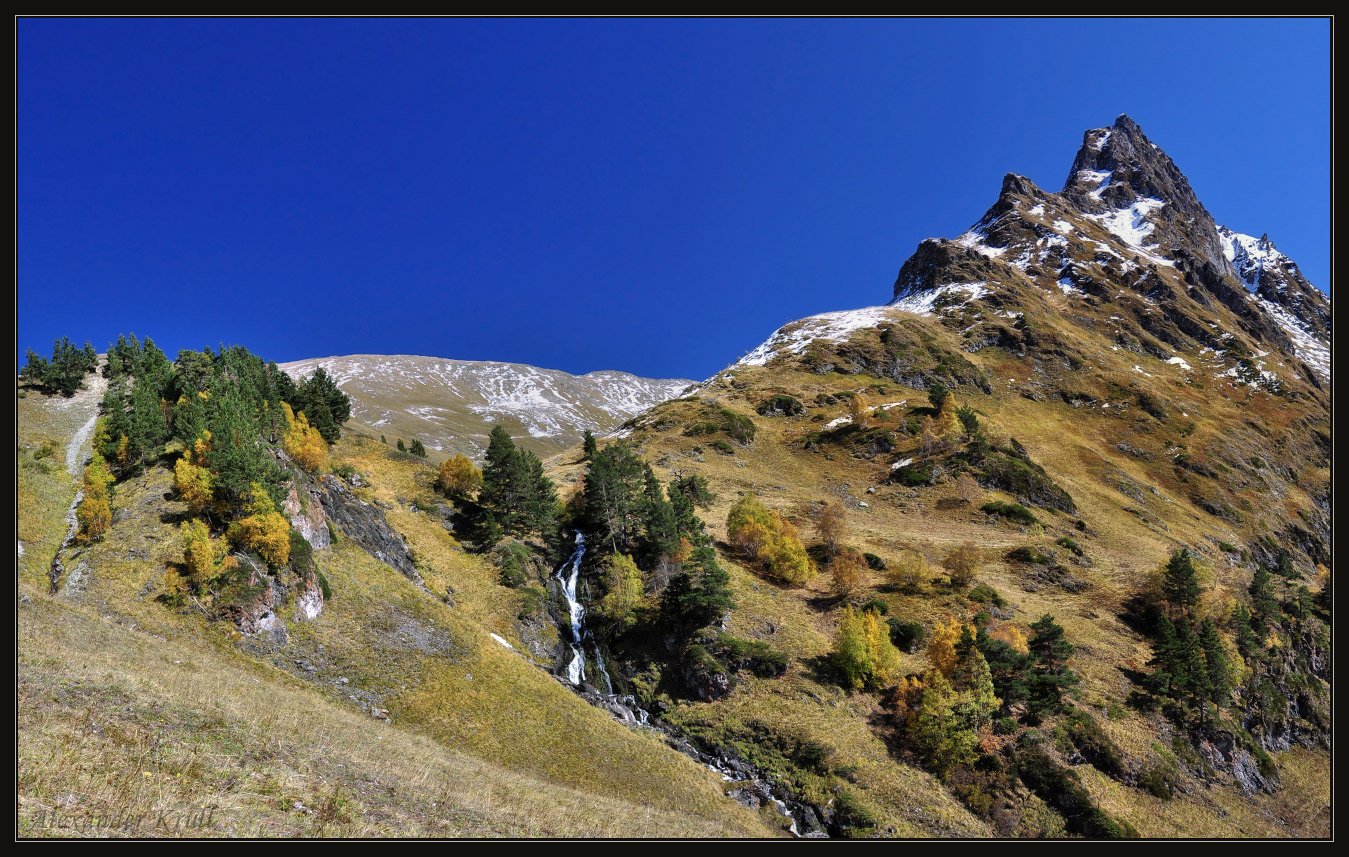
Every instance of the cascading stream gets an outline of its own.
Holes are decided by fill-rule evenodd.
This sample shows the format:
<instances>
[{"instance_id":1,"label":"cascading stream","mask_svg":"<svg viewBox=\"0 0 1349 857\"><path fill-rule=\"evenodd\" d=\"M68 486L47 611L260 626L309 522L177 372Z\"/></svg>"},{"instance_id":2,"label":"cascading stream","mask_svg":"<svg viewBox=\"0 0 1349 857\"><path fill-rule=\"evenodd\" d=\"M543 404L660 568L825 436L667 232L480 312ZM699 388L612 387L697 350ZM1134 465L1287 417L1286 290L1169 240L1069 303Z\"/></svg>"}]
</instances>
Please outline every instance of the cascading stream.
<instances>
[{"instance_id":1,"label":"cascading stream","mask_svg":"<svg viewBox=\"0 0 1349 857\"><path fill-rule=\"evenodd\" d=\"M582 644L585 609L578 599L577 588L581 566L586 550L584 535L580 532L576 533L576 547L568 562L558 569L556 576L561 583L563 592L569 608L570 648L573 656L566 668L566 679L570 684L579 686L585 680L585 658Z\"/></svg>"},{"instance_id":2,"label":"cascading stream","mask_svg":"<svg viewBox=\"0 0 1349 857\"><path fill-rule=\"evenodd\" d=\"M575 548L569 559L557 569L554 576L559 582L569 610L568 632L571 657L563 674L568 683L579 689L586 680L586 645L588 641L593 652L596 673L601 687L591 701L604 706L626 723L650 727L654 725L648 712L630 695L619 696L615 693L600 646L584 623L586 611L580 599L580 571L586 551L585 535L578 531L575 538ZM696 751L686 743L680 752L686 752L720 775L725 782L746 782L762 799L770 802L776 810L790 822L791 835L800 835L796 818L785 802L777 797L771 784L755 775L747 780L744 773L733 768L718 757Z\"/></svg>"}]
</instances>

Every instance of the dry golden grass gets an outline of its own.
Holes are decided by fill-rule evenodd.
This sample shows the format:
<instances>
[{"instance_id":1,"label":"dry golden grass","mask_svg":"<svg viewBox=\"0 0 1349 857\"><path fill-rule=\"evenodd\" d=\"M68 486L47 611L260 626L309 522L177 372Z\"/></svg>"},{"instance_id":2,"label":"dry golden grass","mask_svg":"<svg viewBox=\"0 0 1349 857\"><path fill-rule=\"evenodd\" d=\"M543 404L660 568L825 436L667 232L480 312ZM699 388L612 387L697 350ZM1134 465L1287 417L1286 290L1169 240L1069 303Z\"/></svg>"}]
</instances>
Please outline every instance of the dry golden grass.
<instances>
[{"instance_id":1,"label":"dry golden grass","mask_svg":"<svg viewBox=\"0 0 1349 857\"><path fill-rule=\"evenodd\" d=\"M181 558L176 524L183 505L170 499L169 471L158 467L119 485L113 504L117 521L108 537L69 556L66 567L87 566L83 586L53 597L25 580L19 625L21 661L19 800L27 835L69 835L69 830L43 828L44 817L77 820L105 819L217 805L211 835L771 836L781 832L777 823L726 798L719 778L647 731L634 731L575 695L524 655L493 642L490 631L512 639L518 596L496 582L496 571L483 559L463 552L442 526L406 503L421 496L422 464L384 458L382 449L343 457L352 440L339 447L334 461L353 463L380 481L368 497L395 504L388 517L407 534L431 591L423 590L345 540L315 556L335 594L317 622L299 622L284 608L291 636L285 647L241 636L226 622L209 622L196 609L173 610L157 602L166 565ZM64 514L54 505L21 509L21 521L39 514ZM372 703L391 712L392 724L370 717ZM171 835L162 825L140 830L143 835ZM455 608L441 602L446 590L454 591Z\"/></svg>"},{"instance_id":2,"label":"dry golden grass","mask_svg":"<svg viewBox=\"0 0 1349 857\"><path fill-rule=\"evenodd\" d=\"M1214 570L1214 594L1237 592L1250 577L1212 547L1216 539L1239 543L1250 537L1258 521L1233 526L1194 507L1164 445L1170 441L1196 451L1219 445L1252 412L1277 432L1298 417L1269 395L1183 375L1164 361L1111 351L1046 313L1060 334L1079 338L1098 368L1083 383L1100 383L1101 394L1128 388L1142 377L1132 367L1142 361L1170 402L1171 417L1161 425L1138 409L1079 408L1020 395L1034 381L1031 361L993 350L975 356L994 383L991 396L962 387L956 395L980 414L981 423L996 437L1016 437L1077 503L1075 516L1036 509L1042 524L1024 527L991 520L949 486L915 489L885 483L889 462L909 454L916 441L901 438L896 452L871 458L826 441L816 452L804 448L807 436L847 413L847 395L863 389L874 403L906 402L878 420L893 425L915 406L926 407L926 393L867 375L814 374L788 359L766 367L742 367L714 378L697 397L748 415L758 428L755 442L726 456L681 431L702 405L692 401L668 402L641 418L629 439L664 477L678 472L704 475L718 496L705 517L715 537L724 539L724 516L741 492L754 491L770 507L790 515L813 502L839 497L847 509L848 543L890 559L911 548L932 562L938 578L918 593L895 593L878 574L855 600L878 597L897 615L929 624L952 613L972 614L976 607L945 587L939 561L951 547L969 541L977 546L983 565L977 578L1002 594L1022 628L1045 613L1053 613L1079 651L1072 664L1083 680L1078 695L1136 765L1150 758L1156 733L1150 721L1122 706L1133 687L1119 667L1141 667L1151 655L1150 646L1119 619L1123 606L1173 550L1183 545L1198 547ZM862 803L897 831L910 830L908 808L921 807L915 829L936 833L976 829L983 824L946 796L940 785L889 755L866 724L870 696L849 700L806 665L829 650L837 616L822 577L799 589L784 589L736 566L731 573L738 604L730 622L733 633L768 641L794 658L786 679L748 681L719 703L681 705L673 716L692 730L734 736L749 721L787 724L851 761L866 760L866 774L855 781ZM1251 801L1232 784L1194 787L1158 809L1156 798L1095 775L1090 782L1108 809L1152 835L1297 835L1312 829L1273 807L1298 804L1319 818L1327 790L1322 754L1299 751L1281 755L1281 764L1297 767L1279 794L1254 799L1259 810L1237 810ZM1085 593L1071 593L1052 586L1026 587L1023 570L1003 557L1012 546L1033 545L1068 556L1054 541L1066 535L1081 545L1092 565L1070 569L1092 585ZM787 391L808 405L804 417L761 417L754 412L760 401ZM584 472L568 452L549 461L550 471L564 484L574 484ZM1127 497L1112 485L1122 476L1142 487L1143 500ZM1124 439L1154 457L1141 462L1115 447ZM933 325L936 340L954 351L960 346L954 334ZM904 670L917 672L927 665L922 654L903 656ZM1292 488L1287 502L1309 509L1306 491ZM834 405L815 406L817 393L837 397ZM998 492L985 492L987 499L1010 499Z\"/></svg>"},{"instance_id":3,"label":"dry golden grass","mask_svg":"<svg viewBox=\"0 0 1349 857\"><path fill-rule=\"evenodd\" d=\"M484 761L410 729L377 721L265 666L219 653L193 639L167 640L85 607L67 603L24 585L19 618L19 673L18 814L20 835L367 836L707 836L764 834L753 816L723 797L711 813L705 805L658 806L634 794L625 799L573 788ZM701 771L709 796L717 790L712 775ZM213 807L205 826L199 812Z\"/></svg>"}]
</instances>

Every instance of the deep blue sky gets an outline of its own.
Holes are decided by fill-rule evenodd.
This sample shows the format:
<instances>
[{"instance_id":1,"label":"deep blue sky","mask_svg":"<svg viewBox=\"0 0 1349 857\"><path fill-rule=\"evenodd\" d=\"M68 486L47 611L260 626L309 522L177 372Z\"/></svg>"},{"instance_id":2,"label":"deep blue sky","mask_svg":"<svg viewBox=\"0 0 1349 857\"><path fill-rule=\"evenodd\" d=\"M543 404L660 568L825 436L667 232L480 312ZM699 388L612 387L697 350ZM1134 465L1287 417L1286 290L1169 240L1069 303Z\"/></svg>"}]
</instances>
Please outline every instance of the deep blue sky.
<instances>
[{"instance_id":1,"label":"deep blue sky","mask_svg":"<svg viewBox=\"0 0 1349 857\"><path fill-rule=\"evenodd\" d=\"M961 233L994 201L1003 173L1016 172L1057 191L1086 130L1127 112L1176 160L1217 220L1243 232L1266 232L1323 288L1329 287L1329 24L1325 21L959 21L23 20L17 32L18 348L47 348L58 334L104 347L120 330L152 335L166 350L239 342L277 361L345 353L406 353L525 362L577 372L614 367L654 376L706 377L751 348L784 322L815 312L883 303L899 267L923 237Z\"/></svg>"}]
</instances>

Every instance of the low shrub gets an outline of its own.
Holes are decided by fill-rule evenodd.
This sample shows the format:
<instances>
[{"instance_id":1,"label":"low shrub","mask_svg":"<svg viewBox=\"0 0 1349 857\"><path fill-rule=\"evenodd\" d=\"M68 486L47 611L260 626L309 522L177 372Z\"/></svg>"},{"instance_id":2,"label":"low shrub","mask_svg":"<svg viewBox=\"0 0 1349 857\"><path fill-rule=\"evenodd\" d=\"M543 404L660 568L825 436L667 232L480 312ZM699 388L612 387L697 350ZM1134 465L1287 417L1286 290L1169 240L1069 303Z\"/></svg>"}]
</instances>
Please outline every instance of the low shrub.
<instances>
[{"instance_id":1,"label":"low shrub","mask_svg":"<svg viewBox=\"0 0 1349 857\"><path fill-rule=\"evenodd\" d=\"M891 642L900 650L907 653L914 653L925 640L926 630L922 623L897 617L890 617L887 621Z\"/></svg>"},{"instance_id":2,"label":"low shrub","mask_svg":"<svg viewBox=\"0 0 1349 857\"><path fill-rule=\"evenodd\" d=\"M987 514L1000 516L1014 522L1029 525L1037 523L1037 519L1029 509L1018 503L995 500L984 504L980 509Z\"/></svg>"}]
</instances>

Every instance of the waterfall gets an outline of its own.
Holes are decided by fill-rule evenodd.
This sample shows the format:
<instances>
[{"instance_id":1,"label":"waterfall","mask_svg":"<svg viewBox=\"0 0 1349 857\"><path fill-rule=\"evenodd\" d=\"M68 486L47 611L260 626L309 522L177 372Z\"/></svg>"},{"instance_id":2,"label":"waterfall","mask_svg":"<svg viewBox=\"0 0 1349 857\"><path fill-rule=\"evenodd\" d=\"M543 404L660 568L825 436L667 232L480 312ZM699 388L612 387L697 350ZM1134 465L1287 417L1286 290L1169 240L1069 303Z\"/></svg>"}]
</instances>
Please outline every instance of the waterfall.
<instances>
[{"instance_id":1,"label":"waterfall","mask_svg":"<svg viewBox=\"0 0 1349 857\"><path fill-rule=\"evenodd\" d=\"M576 535L576 548L568 561L557 570L556 577L561 582L563 591L569 609L570 647L573 656L566 668L566 680L573 685L579 685L585 680L585 659L583 647L583 624L585 609L578 599L577 588L582 561L586 550L584 535L578 531Z\"/></svg>"},{"instance_id":2,"label":"waterfall","mask_svg":"<svg viewBox=\"0 0 1349 857\"><path fill-rule=\"evenodd\" d=\"M568 606L568 641L571 657L563 672L566 681L575 687L588 701L609 711L626 724L654 729L665 734L670 746L701 762L720 775L724 783L737 783L734 798L747 806L770 805L788 821L790 834L801 836L797 818L787 803L778 797L766 775L738 761L732 761L714 752L702 752L672 728L653 718L633 695L616 695L599 643L585 623L586 610L581 600L580 570L586 551L585 535L578 531L575 538L575 548L570 558L557 569L554 576L559 583ZM586 645L592 650L599 688L581 687L586 680ZM589 586L586 582L583 594L589 599Z\"/></svg>"}]
</instances>

